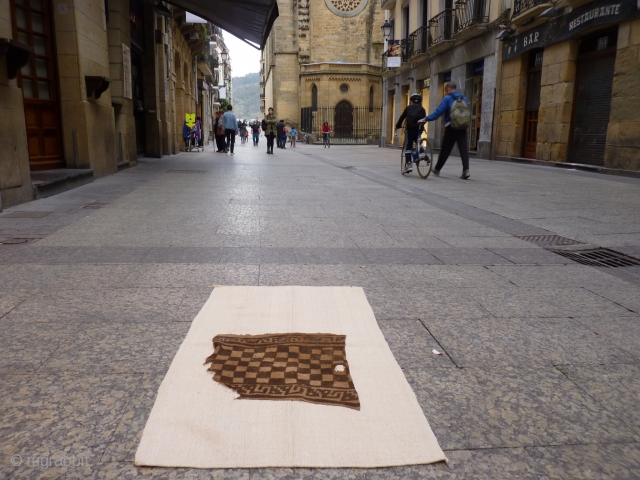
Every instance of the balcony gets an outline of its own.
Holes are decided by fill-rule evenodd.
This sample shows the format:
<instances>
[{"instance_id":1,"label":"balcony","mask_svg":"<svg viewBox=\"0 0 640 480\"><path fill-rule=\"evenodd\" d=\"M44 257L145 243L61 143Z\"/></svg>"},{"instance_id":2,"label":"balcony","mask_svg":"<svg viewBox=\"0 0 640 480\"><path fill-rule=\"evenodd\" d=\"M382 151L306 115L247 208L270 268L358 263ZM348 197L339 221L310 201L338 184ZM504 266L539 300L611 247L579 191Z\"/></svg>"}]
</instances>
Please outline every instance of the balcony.
<instances>
[{"instance_id":1,"label":"balcony","mask_svg":"<svg viewBox=\"0 0 640 480\"><path fill-rule=\"evenodd\" d=\"M429 35L429 25L424 25L417 30L412 33L409 37L411 45L410 52L410 58L413 60L422 55L426 55L428 50L429 42L428 43Z\"/></svg>"},{"instance_id":2,"label":"balcony","mask_svg":"<svg viewBox=\"0 0 640 480\"><path fill-rule=\"evenodd\" d=\"M479 30L484 30L489 22L490 0L460 0L455 3L455 13L456 17L454 34L456 35L456 39L462 39L469 38L477 34Z\"/></svg>"},{"instance_id":3,"label":"balcony","mask_svg":"<svg viewBox=\"0 0 640 480\"><path fill-rule=\"evenodd\" d=\"M513 12L512 22L515 26L519 26L526 21L536 17L545 10L553 6L553 3L543 0L515 0Z\"/></svg>"},{"instance_id":4,"label":"balcony","mask_svg":"<svg viewBox=\"0 0 640 480\"><path fill-rule=\"evenodd\" d=\"M454 9L445 9L430 20L428 24L429 33L428 31L427 47L429 48L431 54L442 51L449 47L453 42L452 36L455 29L455 20L456 18Z\"/></svg>"}]
</instances>

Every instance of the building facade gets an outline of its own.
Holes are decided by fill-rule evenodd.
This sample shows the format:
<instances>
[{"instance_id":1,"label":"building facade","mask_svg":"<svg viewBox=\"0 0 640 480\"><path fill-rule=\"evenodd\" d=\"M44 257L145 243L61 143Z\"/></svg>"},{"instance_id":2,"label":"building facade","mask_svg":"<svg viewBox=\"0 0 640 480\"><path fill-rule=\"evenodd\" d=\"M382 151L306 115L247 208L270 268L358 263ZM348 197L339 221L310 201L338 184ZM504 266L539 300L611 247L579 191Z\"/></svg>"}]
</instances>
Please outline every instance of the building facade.
<instances>
[{"instance_id":1,"label":"building facade","mask_svg":"<svg viewBox=\"0 0 640 480\"><path fill-rule=\"evenodd\" d=\"M494 136L497 140L497 157L521 157L554 162L564 162L627 170L640 170L640 4L635 0L606 1L567 0L546 2L535 2L516 0L508 37L504 40L498 106L499 118Z\"/></svg>"},{"instance_id":2,"label":"building facade","mask_svg":"<svg viewBox=\"0 0 640 480\"><path fill-rule=\"evenodd\" d=\"M88 180L113 173L136 162L138 156L158 157L177 153L184 147L183 128L185 113L199 113L206 130L211 128L211 115L218 99L216 86L220 80L220 62L218 49L210 48L210 38L221 42L222 32L209 24L187 23L185 10L141 0L115 0L92 2L77 0L44 0L40 1L6 0L0 3L0 112L0 209L68 188L77 177ZM40 180L45 177L55 179L47 183Z\"/></svg>"},{"instance_id":3,"label":"building facade","mask_svg":"<svg viewBox=\"0 0 640 480\"><path fill-rule=\"evenodd\" d=\"M273 106L276 116L301 130L317 134L325 121L331 125L335 133L334 137L350 142L378 142L380 131L380 116L382 92L381 71L381 57L384 45L379 25L385 20L378 0L278 0L279 16L275 23L262 51L261 82L262 111Z\"/></svg>"},{"instance_id":4,"label":"building facade","mask_svg":"<svg viewBox=\"0 0 640 480\"><path fill-rule=\"evenodd\" d=\"M472 117L469 132L469 148L480 158L489 158L492 132L495 88L498 68L499 42L495 37L506 17L505 4L500 0L428 0L382 0L382 6L387 12L387 18L392 26L391 38L401 45L397 54L400 58L400 67L388 68L389 51L384 55L384 115L382 144L398 144L404 140L401 135L394 137L395 124L408 102L411 93L422 93L425 110L432 110L439 104L444 93L444 83L454 81L459 89L470 101ZM442 118L427 125L427 134L435 147L439 149L443 132Z\"/></svg>"}]
</instances>

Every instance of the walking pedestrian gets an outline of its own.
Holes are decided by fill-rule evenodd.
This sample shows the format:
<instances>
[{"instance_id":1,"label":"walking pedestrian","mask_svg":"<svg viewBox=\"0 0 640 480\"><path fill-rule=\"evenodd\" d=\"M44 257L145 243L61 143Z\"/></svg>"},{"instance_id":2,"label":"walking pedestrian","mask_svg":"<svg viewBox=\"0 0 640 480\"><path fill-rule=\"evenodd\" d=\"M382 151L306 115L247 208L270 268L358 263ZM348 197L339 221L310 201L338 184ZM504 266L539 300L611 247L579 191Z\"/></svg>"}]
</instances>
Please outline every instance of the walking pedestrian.
<instances>
[{"instance_id":1,"label":"walking pedestrian","mask_svg":"<svg viewBox=\"0 0 640 480\"><path fill-rule=\"evenodd\" d=\"M247 130L247 124L246 120L239 120L238 122L239 132L241 140L241 144L243 144L246 142L247 138L248 131Z\"/></svg>"},{"instance_id":2,"label":"walking pedestrian","mask_svg":"<svg viewBox=\"0 0 640 480\"><path fill-rule=\"evenodd\" d=\"M238 125L238 121L235 114L232 112L233 108L230 103L227 107L227 112L225 112L222 118L223 126L225 130L226 143L226 147L225 152L234 153L234 149L235 137L239 132Z\"/></svg>"},{"instance_id":3,"label":"walking pedestrian","mask_svg":"<svg viewBox=\"0 0 640 480\"><path fill-rule=\"evenodd\" d=\"M285 124L283 120L282 119L277 122L276 126L277 132L277 147L281 149L285 148L283 141L283 137L286 138L285 129Z\"/></svg>"},{"instance_id":4,"label":"walking pedestrian","mask_svg":"<svg viewBox=\"0 0 640 480\"><path fill-rule=\"evenodd\" d=\"M296 127L292 127L289 133L289 134L291 138L291 148L296 148L297 130L294 128Z\"/></svg>"},{"instance_id":5,"label":"walking pedestrian","mask_svg":"<svg viewBox=\"0 0 640 480\"><path fill-rule=\"evenodd\" d=\"M331 128L328 122L324 122L323 126L322 124L322 128L323 140L324 148L330 148L330 137L331 133L333 133Z\"/></svg>"},{"instance_id":6,"label":"walking pedestrian","mask_svg":"<svg viewBox=\"0 0 640 480\"><path fill-rule=\"evenodd\" d=\"M216 113L214 124L214 131L216 146L216 152L224 153L226 148L225 136L225 132L224 128L222 124L222 117L225 110L219 109Z\"/></svg>"},{"instance_id":7,"label":"walking pedestrian","mask_svg":"<svg viewBox=\"0 0 640 480\"><path fill-rule=\"evenodd\" d=\"M267 115L263 121L264 123L264 131L267 141L267 154L273 154L274 140L277 133L277 122L276 118L274 114L274 108L270 107Z\"/></svg>"},{"instance_id":8,"label":"walking pedestrian","mask_svg":"<svg viewBox=\"0 0 640 480\"><path fill-rule=\"evenodd\" d=\"M445 130L437 163L433 172L435 176L439 176L440 171L446 162L453 148L454 144L458 145L462 162L463 170L460 178L467 179L470 177L469 167L468 138L467 130L470 122L470 111L467 99L457 91L457 85L453 82L447 82L445 85L445 95L441 102L433 113L420 120L420 122L432 121L444 115L444 120Z\"/></svg>"},{"instance_id":9,"label":"walking pedestrian","mask_svg":"<svg viewBox=\"0 0 640 480\"><path fill-rule=\"evenodd\" d=\"M252 134L253 138L253 146L257 146L259 142L259 138L261 130L258 118L256 118L254 122L251 125Z\"/></svg>"}]
</instances>

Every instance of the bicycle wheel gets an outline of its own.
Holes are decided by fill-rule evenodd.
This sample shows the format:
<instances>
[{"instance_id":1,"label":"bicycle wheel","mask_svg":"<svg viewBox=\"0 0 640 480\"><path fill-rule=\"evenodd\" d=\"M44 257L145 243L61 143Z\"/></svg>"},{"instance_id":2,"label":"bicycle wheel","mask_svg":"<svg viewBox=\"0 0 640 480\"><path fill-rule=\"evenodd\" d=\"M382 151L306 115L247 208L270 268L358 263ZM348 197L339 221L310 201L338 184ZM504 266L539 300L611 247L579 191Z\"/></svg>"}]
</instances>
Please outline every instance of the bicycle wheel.
<instances>
[{"instance_id":1,"label":"bicycle wheel","mask_svg":"<svg viewBox=\"0 0 640 480\"><path fill-rule=\"evenodd\" d=\"M404 144L401 150L401 161L400 165L401 167L401 171L402 175L405 175L406 162L405 151L406 146Z\"/></svg>"},{"instance_id":2,"label":"bicycle wheel","mask_svg":"<svg viewBox=\"0 0 640 480\"><path fill-rule=\"evenodd\" d=\"M422 138L419 143L418 158L417 165L417 170L419 175L422 179L426 179L429 175L432 169L434 160L433 151L431 145L426 138Z\"/></svg>"}]
</instances>

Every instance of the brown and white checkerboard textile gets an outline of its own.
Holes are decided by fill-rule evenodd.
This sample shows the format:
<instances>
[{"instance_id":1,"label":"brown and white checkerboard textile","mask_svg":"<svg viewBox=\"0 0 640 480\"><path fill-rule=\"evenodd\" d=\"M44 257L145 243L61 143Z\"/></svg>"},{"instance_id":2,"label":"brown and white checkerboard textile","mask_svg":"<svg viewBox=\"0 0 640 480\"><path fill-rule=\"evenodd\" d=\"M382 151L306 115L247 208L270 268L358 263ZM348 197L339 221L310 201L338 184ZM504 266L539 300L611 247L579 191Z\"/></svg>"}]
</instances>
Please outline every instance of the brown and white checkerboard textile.
<instances>
[{"instance_id":1,"label":"brown and white checkerboard textile","mask_svg":"<svg viewBox=\"0 0 640 480\"><path fill-rule=\"evenodd\" d=\"M208 370L214 372L214 380L224 384L238 392L241 399L295 400L328 405L338 405L360 410L359 398L350 375L345 349L346 335L291 333L290 334L244 335L218 335L213 338L214 353L206 359L205 363L212 363Z\"/></svg>"}]
</instances>

